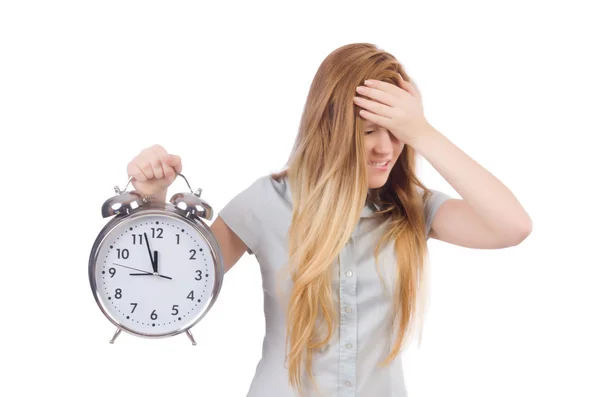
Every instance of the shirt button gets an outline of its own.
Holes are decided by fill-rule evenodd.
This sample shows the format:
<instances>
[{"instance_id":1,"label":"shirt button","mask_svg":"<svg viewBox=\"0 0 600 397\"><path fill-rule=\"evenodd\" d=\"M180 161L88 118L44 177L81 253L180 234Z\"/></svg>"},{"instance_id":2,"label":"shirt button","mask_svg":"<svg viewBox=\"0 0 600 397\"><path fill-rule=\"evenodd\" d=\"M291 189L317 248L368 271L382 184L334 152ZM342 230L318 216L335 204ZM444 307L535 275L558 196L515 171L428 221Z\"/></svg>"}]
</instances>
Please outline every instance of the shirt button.
<instances>
[{"instance_id":1,"label":"shirt button","mask_svg":"<svg viewBox=\"0 0 600 397\"><path fill-rule=\"evenodd\" d=\"M345 385L349 387L353 384L349 381L345 381Z\"/></svg>"},{"instance_id":2,"label":"shirt button","mask_svg":"<svg viewBox=\"0 0 600 397\"><path fill-rule=\"evenodd\" d=\"M352 345L353 344L350 343L346 344L346 348L350 349L351 347L352 349Z\"/></svg>"},{"instance_id":3,"label":"shirt button","mask_svg":"<svg viewBox=\"0 0 600 397\"><path fill-rule=\"evenodd\" d=\"M352 311L352 310L350 306L346 306L345 309L346 312L349 313Z\"/></svg>"},{"instance_id":4,"label":"shirt button","mask_svg":"<svg viewBox=\"0 0 600 397\"><path fill-rule=\"evenodd\" d=\"M351 277L353 273L352 274L352 270L351 272L350 270L346 272L346 276L349 277Z\"/></svg>"}]
</instances>

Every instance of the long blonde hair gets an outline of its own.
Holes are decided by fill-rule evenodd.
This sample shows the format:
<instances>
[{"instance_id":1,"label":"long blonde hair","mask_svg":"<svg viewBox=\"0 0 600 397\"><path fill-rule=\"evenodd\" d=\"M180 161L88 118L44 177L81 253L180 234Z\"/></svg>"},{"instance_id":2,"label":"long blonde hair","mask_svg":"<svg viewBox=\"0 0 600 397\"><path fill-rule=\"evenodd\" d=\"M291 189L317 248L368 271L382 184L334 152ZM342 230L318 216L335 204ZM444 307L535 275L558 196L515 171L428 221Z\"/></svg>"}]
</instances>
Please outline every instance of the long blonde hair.
<instances>
[{"instance_id":1,"label":"long blonde hair","mask_svg":"<svg viewBox=\"0 0 600 397\"><path fill-rule=\"evenodd\" d=\"M297 136L286 170L270 175L276 179L287 176L292 190L293 210L291 225L288 233L289 253L289 267L293 284L288 307L286 342L289 352L285 359L288 364L289 381L297 390L302 390L301 372L303 359L309 377L314 384L311 367L313 351L328 343L332 337L338 321L332 294L331 266L351 236L368 198L381 209L376 214L389 220L389 226L376 247L374 254L376 258L383 244L393 241L397 260L397 279L393 296L393 325L399 332L392 350L382 365L389 365L403 348L415 317L427 252L423 201L431 192L415 177L416 151L406 144L384 187L369 191L362 128L364 120L358 115L359 107L354 104L355 89L368 78L382 80L399 86L398 72L407 82L411 80L395 57L369 43L357 43L340 47L327 56L320 66L310 87ZM319 319L326 322L327 335L324 340L317 340L316 327ZM417 186L423 189L423 194L419 193Z\"/></svg>"}]
</instances>

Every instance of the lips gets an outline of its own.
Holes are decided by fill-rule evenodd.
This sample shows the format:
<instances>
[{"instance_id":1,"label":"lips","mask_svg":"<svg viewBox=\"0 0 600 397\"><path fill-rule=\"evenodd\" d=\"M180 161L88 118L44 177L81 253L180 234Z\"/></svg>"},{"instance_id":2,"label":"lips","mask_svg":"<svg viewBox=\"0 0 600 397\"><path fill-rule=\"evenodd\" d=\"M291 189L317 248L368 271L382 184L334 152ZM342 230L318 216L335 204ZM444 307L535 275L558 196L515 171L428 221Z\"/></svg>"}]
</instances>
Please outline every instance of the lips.
<instances>
[{"instance_id":1,"label":"lips","mask_svg":"<svg viewBox=\"0 0 600 397\"><path fill-rule=\"evenodd\" d=\"M379 167L383 167L387 166L390 162L392 160L386 160L384 161L372 162L368 162L368 165Z\"/></svg>"}]
</instances>

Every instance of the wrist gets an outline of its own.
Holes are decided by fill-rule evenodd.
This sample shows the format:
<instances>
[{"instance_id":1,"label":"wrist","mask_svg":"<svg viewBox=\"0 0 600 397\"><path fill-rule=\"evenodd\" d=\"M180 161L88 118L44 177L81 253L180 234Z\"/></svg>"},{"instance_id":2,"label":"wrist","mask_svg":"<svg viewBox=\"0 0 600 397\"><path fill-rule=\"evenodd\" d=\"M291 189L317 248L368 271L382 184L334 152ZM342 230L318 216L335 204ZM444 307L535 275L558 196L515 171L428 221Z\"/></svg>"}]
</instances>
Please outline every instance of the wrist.
<instances>
[{"instance_id":1,"label":"wrist","mask_svg":"<svg viewBox=\"0 0 600 397\"><path fill-rule=\"evenodd\" d=\"M415 149L415 150L420 151L422 147L427 145L431 138L435 136L436 133L439 133L435 128L428 123L423 123L417 128L417 132L409 143L408 141L407 144Z\"/></svg>"},{"instance_id":2,"label":"wrist","mask_svg":"<svg viewBox=\"0 0 600 397\"><path fill-rule=\"evenodd\" d=\"M144 202L151 202L155 201L162 202L166 202L166 199L167 191L156 192L154 193L150 192L138 191L134 191L139 194Z\"/></svg>"}]
</instances>

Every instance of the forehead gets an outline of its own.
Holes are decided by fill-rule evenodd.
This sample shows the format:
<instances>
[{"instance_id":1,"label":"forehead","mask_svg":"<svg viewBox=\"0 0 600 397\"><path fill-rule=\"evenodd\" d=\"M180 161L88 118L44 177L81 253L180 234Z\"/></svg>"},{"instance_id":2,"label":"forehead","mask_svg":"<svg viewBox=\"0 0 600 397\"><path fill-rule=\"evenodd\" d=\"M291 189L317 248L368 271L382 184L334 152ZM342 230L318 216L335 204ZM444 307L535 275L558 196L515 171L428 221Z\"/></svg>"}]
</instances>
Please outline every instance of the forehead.
<instances>
[{"instance_id":1,"label":"forehead","mask_svg":"<svg viewBox=\"0 0 600 397\"><path fill-rule=\"evenodd\" d=\"M374 123L368 120L364 120L363 123L363 127L366 128L373 128L378 126Z\"/></svg>"}]
</instances>

